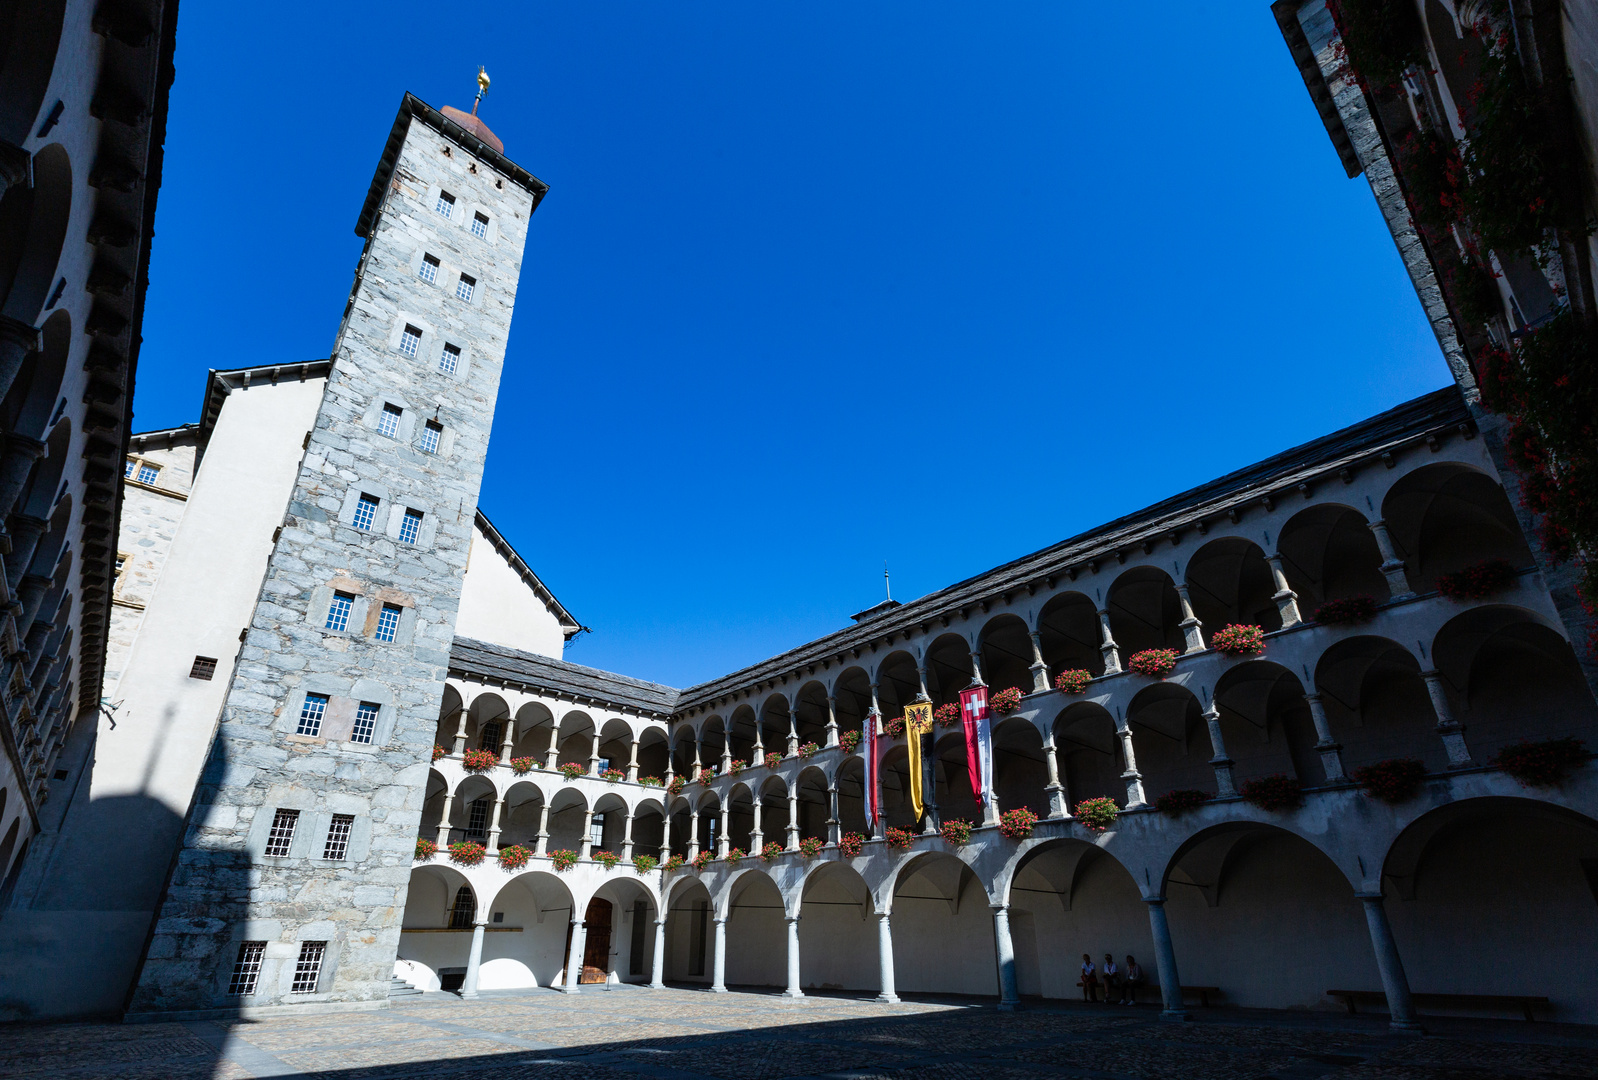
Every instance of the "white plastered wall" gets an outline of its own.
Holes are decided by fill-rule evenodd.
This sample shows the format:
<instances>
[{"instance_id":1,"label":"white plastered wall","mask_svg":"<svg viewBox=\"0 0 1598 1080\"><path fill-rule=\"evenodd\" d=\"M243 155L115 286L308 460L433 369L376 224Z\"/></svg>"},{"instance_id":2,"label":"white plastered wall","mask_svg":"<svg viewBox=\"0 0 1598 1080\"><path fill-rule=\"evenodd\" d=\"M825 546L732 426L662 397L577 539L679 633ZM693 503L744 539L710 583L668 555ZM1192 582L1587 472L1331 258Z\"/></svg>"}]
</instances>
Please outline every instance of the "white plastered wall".
<instances>
[{"instance_id":1,"label":"white plastered wall","mask_svg":"<svg viewBox=\"0 0 1598 1080\"><path fill-rule=\"evenodd\" d=\"M475 524L469 560L462 590L456 628L456 635L558 659L562 658L564 639L559 619Z\"/></svg>"}]
</instances>

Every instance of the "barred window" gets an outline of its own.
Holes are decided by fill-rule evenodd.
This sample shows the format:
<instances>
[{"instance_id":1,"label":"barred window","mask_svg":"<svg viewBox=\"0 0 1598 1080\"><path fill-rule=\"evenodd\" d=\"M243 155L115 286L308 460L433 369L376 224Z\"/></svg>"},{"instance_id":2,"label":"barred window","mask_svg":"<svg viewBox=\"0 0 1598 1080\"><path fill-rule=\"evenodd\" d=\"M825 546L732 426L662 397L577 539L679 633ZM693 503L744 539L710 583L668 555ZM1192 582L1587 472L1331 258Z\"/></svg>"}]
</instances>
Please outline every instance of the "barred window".
<instances>
[{"instance_id":1,"label":"barred window","mask_svg":"<svg viewBox=\"0 0 1598 1080\"><path fill-rule=\"evenodd\" d=\"M301 947L290 992L294 994L308 994L316 992L327 942L323 941L304 941Z\"/></svg>"},{"instance_id":2,"label":"barred window","mask_svg":"<svg viewBox=\"0 0 1598 1080\"><path fill-rule=\"evenodd\" d=\"M159 468L142 462L138 468L137 479L139 483L150 485L154 485L158 479L159 473Z\"/></svg>"},{"instance_id":3,"label":"barred window","mask_svg":"<svg viewBox=\"0 0 1598 1080\"><path fill-rule=\"evenodd\" d=\"M350 836L354 819L352 815L334 814L332 818L323 853L323 860L342 860L346 858Z\"/></svg>"},{"instance_id":4,"label":"barred window","mask_svg":"<svg viewBox=\"0 0 1598 1080\"><path fill-rule=\"evenodd\" d=\"M376 722L381 708L378 704L369 702L362 702L358 705L351 741L359 743L371 743L374 736Z\"/></svg>"},{"instance_id":5,"label":"barred window","mask_svg":"<svg viewBox=\"0 0 1598 1080\"><path fill-rule=\"evenodd\" d=\"M484 725L480 739L480 749L499 752L502 729L501 723L496 721Z\"/></svg>"},{"instance_id":6,"label":"barred window","mask_svg":"<svg viewBox=\"0 0 1598 1080\"><path fill-rule=\"evenodd\" d=\"M368 532L372 527L380 500L375 497L366 494L362 494L356 507L353 524L356 528Z\"/></svg>"},{"instance_id":7,"label":"barred window","mask_svg":"<svg viewBox=\"0 0 1598 1080\"><path fill-rule=\"evenodd\" d=\"M480 798L473 801L469 807L467 827L468 836L480 838L486 834L490 805L490 800L486 798Z\"/></svg>"},{"instance_id":8,"label":"barred window","mask_svg":"<svg viewBox=\"0 0 1598 1080\"><path fill-rule=\"evenodd\" d=\"M431 454L437 453L442 429L440 425L429 420L424 427L420 441L420 447L423 452Z\"/></svg>"},{"instance_id":9,"label":"barred window","mask_svg":"<svg viewBox=\"0 0 1598 1080\"><path fill-rule=\"evenodd\" d=\"M398 605L384 604L380 613L375 636L379 642L394 642L400 619L401 609Z\"/></svg>"},{"instance_id":10,"label":"barred window","mask_svg":"<svg viewBox=\"0 0 1598 1080\"><path fill-rule=\"evenodd\" d=\"M424 516L422 512L412 509L407 509L402 520L400 532L401 541L407 543L416 543L418 538L421 525Z\"/></svg>"},{"instance_id":11,"label":"barred window","mask_svg":"<svg viewBox=\"0 0 1598 1080\"><path fill-rule=\"evenodd\" d=\"M137 468L137 463L134 459L128 458L125 463L124 478L132 478Z\"/></svg>"},{"instance_id":12,"label":"barred window","mask_svg":"<svg viewBox=\"0 0 1598 1080\"><path fill-rule=\"evenodd\" d=\"M196 656L191 667L189 678L205 681L212 681L217 665L217 658Z\"/></svg>"},{"instance_id":13,"label":"barred window","mask_svg":"<svg viewBox=\"0 0 1598 1080\"><path fill-rule=\"evenodd\" d=\"M266 943L262 941L247 941L241 943L234 968L230 980L228 993L232 996L250 996L255 994Z\"/></svg>"},{"instance_id":14,"label":"barred window","mask_svg":"<svg viewBox=\"0 0 1598 1080\"><path fill-rule=\"evenodd\" d=\"M469 886L462 885L456 892L449 919L449 929L468 929L472 927L475 910L475 903L474 896Z\"/></svg>"},{"instance_id":15,"label":"barred window","mask_svg":"<svg viewBox=\"0 0 1598 1080\"><path fill-rule=\"evenodd\" d=\"M435 204L435 208L438 213L447 218L451 218L455 202L454 196L447 192L441 191Z\"/></svg>"},{"instance_id":16,"label":"barred window","mask_svg":"<svg viewBox=\"0 0 1598 1080\"><path fill-rule=\"evenodd\" d=\"M479 238L486 238L488 219L485 215L479 212L475 214L471 227L472 234Z\"/></svg>"},{"instance_id":17,"label":"barred window","mask_svg":"<svg viewBox=\"0 0 1598 1080\"><path fill-rule=\"evenodd\" d=\"M462 274L459 279L457 287L457 297L464 301L470 301L474 292L475 282L475 278Z\"/></svg>"},{"instance_id":18,"label":"barred window","mask_svg":"<svg viewBox=\"0 0 1598 1080\"><path fill-rule=\"evenodd\" d=\"M399 422L403 412L402 408L389 404L385 404L378 420L378 427L379 433L387 437L395 437L399 429Z\"/></svg>"},{"instance_id":19,"label":"barred window","mask_svg":"<svg viewBox=\"0 0 1598 1080\"><path fill-rule=\"evenodd\" d=\"M403 332L399 347L401 352L408 357L415 358L417 354L422 335L421 330L408 324Z\"/></svg>"},{"instance_id":20,"label":"barred window","mask_svg":"<svg viewBox=\"0 0 1598 1080\"><path fill-rule=\"evenodd\" d=\"M421 278L429 283L436 283L437 272L440 266L440 260L430 255L424 255L420 271Z\"/></svg>"},{"instance_id":21,"label":"barred window","mask_svg":"<svg viewBox=\"0 0 1598 1080\"><path fill-rule=\"evenodd\" d=\"M445 344L439 363L439 370L444 373L454 375L457 370L461 354L460 347L450 344Z\"/></svg>"},{"instance_id":22,"label":"barred window","mask_svg":"<svg viewBox=\"0 0 1598 1080\"><path fill-rule=\"evenodd\" d=\"M328 613L325 625L326 629L338 631L346 631L352 608L354 595L335 591Z\"/></svg>"},{"instance_id":23,"label":"barred window","mask_svg":"<svg viewBox=\"0 0 1598 1080\"><path fill-rule=\"evenodd\" d=\"M299 810L277 809L269 831L264 855L276 857L285 857L289 855L299 815Z\"/></svg>"},{"instance_id":24,"label":"barred window","mask_svg":"<svg viewBox=\"0 0 1598 1080\"><path fill-rule=\"evenodd\" d=\"M296 735L314 737L319 736L329 698L325 694L307 693L302 708L296 728Z\"/></svg>"}]
</instances>

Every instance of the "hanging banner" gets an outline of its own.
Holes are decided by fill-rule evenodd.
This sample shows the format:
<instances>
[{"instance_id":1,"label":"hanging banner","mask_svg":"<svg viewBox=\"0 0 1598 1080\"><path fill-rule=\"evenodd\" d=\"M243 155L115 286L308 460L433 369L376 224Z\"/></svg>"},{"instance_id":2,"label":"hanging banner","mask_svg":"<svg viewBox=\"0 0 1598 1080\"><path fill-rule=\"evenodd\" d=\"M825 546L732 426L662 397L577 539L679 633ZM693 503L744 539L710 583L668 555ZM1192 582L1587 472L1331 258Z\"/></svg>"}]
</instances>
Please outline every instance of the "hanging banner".
<instances>
[{"instance_id":1,"label":"hanging banner","mask_svg":"<svg viewBox=\"0 0 1598 1080\"><path fill-rule=\"evenodd\" d=\"M924 798L922 768L921 736L932 729L932 703L928 701L907 705L904 714L906 743L909 755L911 799L917 822L924 815Z\"/></svg>"},{"instance_id":2,"label":"hanging banner","mask_svg":"<svg viewBox=\"0 0 1598 1080\"><path fill-rule=\"evenodd\" d=\"M878 724L878 713L874 709L867 714L863 723L862 738L865 762L866 782L865 804L868 829L875 834L879 815L878 740L877 732Z\"/></svg>"},{"instance_id":3,"label":"hanging banner","mask_svg":"<svg viewBox=\"0 0 1598 1080\"><path fill-rule=\"evenodd\" d=\"M978 684L960 692L961 715L966 744L968 773L974 797L979 805L985 805L991 782L991 759L988 736L990 715L987 697L988 687Z\"/></svg>"}]
</instances>

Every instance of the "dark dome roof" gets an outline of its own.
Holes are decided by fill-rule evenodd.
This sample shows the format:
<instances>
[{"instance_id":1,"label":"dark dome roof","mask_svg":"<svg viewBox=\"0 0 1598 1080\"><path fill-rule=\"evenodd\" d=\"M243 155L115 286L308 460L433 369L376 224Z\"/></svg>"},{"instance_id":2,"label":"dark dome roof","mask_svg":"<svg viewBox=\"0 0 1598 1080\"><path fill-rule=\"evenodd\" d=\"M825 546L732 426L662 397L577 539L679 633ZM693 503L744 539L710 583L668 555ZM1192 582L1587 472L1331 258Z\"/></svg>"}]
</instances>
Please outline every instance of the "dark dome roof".
<instances>
[{"instance_id":1,"label":"dark dome roof","mask_svg":"<svg viewBox=\"0 0 1598 1080\"><path fill-rule=\"evenodd\" d=\"M503 143L487 126L482 120L470 113L445 105L441 110L444 116L458 125L500 154L504 152Z\"/></svg>"}]
</instances>

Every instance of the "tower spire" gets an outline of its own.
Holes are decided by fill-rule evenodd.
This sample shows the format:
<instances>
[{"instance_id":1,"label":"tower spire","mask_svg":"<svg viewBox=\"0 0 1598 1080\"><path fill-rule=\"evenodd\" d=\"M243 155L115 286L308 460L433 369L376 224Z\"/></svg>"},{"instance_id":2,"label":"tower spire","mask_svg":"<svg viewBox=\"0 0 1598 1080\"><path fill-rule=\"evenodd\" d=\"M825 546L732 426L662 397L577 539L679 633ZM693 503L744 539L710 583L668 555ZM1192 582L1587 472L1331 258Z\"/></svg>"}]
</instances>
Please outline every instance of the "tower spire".
<instances>
[{"instance_id":1,"label":"tower spire","mask_svg":"<svg viewBox=\"0 0 1598 1080\"><path fill-rule=\"evenodd\" d=\"M885 599L891 602L891 588L888 565L885 559L884 565Z\"/></svg>"},{"instance_id":2,"label":"tower spire","mask_svg":"<svg viewBox=\"0 0 1598 1080\"><path fill-rule=\"evenodd\" d=\"M490 85L490 79L484 66L480 65L477 77L478 91L473 105L472 114L475 118L478 112L478 108L482 99L487 95Z\"/></svg>"}]
</instances>

